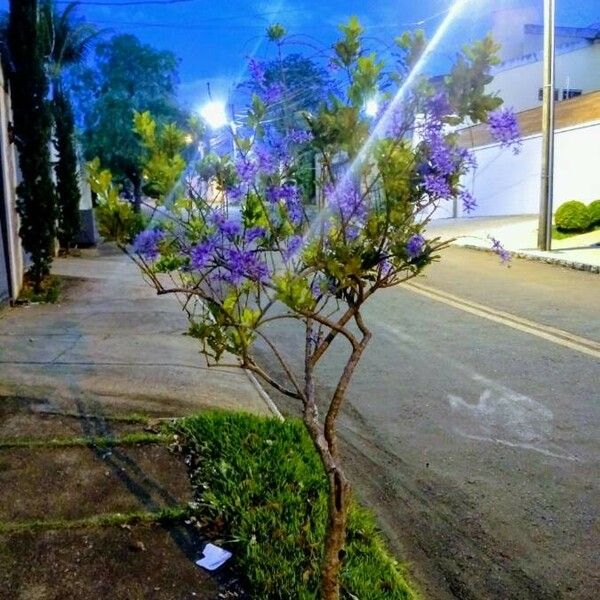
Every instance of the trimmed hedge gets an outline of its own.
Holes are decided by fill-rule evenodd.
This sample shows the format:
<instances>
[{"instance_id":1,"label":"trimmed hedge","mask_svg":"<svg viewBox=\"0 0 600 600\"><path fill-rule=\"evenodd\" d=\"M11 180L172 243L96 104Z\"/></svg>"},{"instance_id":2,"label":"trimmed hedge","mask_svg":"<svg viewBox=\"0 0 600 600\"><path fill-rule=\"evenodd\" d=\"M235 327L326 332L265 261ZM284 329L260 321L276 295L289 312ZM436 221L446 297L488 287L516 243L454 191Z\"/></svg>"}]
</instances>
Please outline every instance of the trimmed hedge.
<instances>
[{"instance_id":1,"label":"trimmed hedge","mask_svg":"<svg viewBox=\"0 0 600 600\"><path fill-rule=\"evenodd\" d=\"M587 206L582 202L576 200L572 200L565 203L559 207L555 214L555 220L556 226L559 231L584 231L588 229L592 222L591 212Z\"/></svg>"},{"instance_id":2,"label":"trimmed hedge","mask_svg":"<svg viewBox=\"0 0 600 600\"><path fill-rule=\"evenodd\" d=\"M600 225L600 198L591 202L588 206L588 210L591 217L591 221L593 226Z\"/></svg>"}]
</instances>

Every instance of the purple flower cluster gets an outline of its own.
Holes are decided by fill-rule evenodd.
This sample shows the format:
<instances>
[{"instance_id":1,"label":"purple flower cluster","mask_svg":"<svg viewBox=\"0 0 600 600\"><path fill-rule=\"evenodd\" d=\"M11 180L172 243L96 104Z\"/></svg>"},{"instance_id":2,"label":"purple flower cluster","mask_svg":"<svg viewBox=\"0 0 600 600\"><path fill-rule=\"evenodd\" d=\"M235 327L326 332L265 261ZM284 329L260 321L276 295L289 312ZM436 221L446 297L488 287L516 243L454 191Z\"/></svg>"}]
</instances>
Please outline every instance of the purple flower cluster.
<instances>
[{"instance_id":1,"label":"purple flower cluster","mask_svg":"<svg viewBox=\"0 0 600 600\"><path fill-rule=\"evenodd\" d=\"M285 93L285 89L283 85L277 82L275 82L264 87L262 94L262 98L265 103L270 105L275 104L281 102L283 98Z\"/></svg>"},{"instance_id":2,"label":"purple flower cluster","mask_svg":"<svg viewBox=\"0 0 600 600\"><path fill-rule=\"evenodd\" d=\"M406 250L410 258L414 259L420 256L423 252L425 244L425 239L419 234L414 234L408 241L406 246Z\"/></svg>"},{"instance_id":3,"label":"purple flower cluster","mask_svg":"<svg viewBox=\"0 0 600 600\"><path fill-rule=\"evenodd\" d=\"M428 174L423 176L423 186L426 192L432 197L445 199L451 196L452 194L447 178L444 176L436 174Z\"/></svg>"},{"instance_id":4,"label":"purple flower cluster","mask_svg":"<svg viewBox=\"0 0 600 600\"><path fill-rule=\"evenodd\" d=\"M241 227L239 223L231 219L228 219L222 212L214 212L209 219L211 223L219 233L230 239L235 238L241 234Z\"/></svg>"},{"instance_id":5,"label":"purple flower cluster","mask_svg":"<svg viewBox=\"0 0 600 600\"><path fill-rule=\"evenodd\" d=\"M506 264L510 262L512 257L511 254L503 245L499 240L493 237L489 238L492 243L492 251L498 255L503 263Z\"/></svg>"},{"instance_id":6,"label":"purple flower cluster","mask_svg":"<svg viewBox=\"0 0 600 600\"><path fill-rule=\"evenodd\" d=\"M266 73L266 68L264 63L256 59L251 57L248 61L248 69L251 77L254 82L260 86L264 85Z\"/></svg>"},{"instance_id":7,"label":"purple flower cluster","mask_svg":"<svg viewBox=\"0 0 600 600\"><path fill-rule=\"evenodd\" d=\"M295 257L298 252L302 247L303 243L303 237L300 235L294 235L286 240L286 246L283 253L284 260L289 260Z\"/></svg>"},{"instance_id":8,"label":"purple flower cluster","mask_svg":"<svg viewBox=\"0 0 600 600\"><path fill-rule=\"evenodd\" d=\"M258 170L265 175L273 175L277 173L279 169L279 162L277 154L266 144L258 144L255 149Z\"/></svg>"},{"instance_id":9,"label":"purple flower cluster","mask_svg":"<svg viewBox=\"0 0 600 600\"><path fill-rule=\"evenodd\" d=\"M290 220L293 225L299 225L302 221L304 216L300 193L296 185L290 183L286 183L282 185L276 185L268 187L266 191L266 198L269 203L274 204L284 203Z\"/></svg>"},{"instance_id":10,"label":"purple flower cluster","mask_svg":"<svg viewBox=\"0 0 600 600\"><path fill-rule=\"evenodd\" d=\"M442 122L444 118L452 113L452 109L447 94L444 92L439 92L427 100L426 109L429 116L438 122Z\"/></svg>"},{"instance_id":11,"label":"purple flower cluster","mask_svg":"<svg viewBox=\"0 0 600 600\"><path fill-rule=\"evenodd\" d=\"M241 182L247 185L252 185L254 182L259 170L259 167L257 163L247 158L241 158L236 161L235 166L236 172Z\"/></svg>"},{"instance_id":12,"label":"purple flower cluster","mask_svg":"<svg viewBox=\"0 0 600 600\"><path fill-rule=\"evenodd\" d=\"M324 188L324 192L328 205L332 211L340 216L343 225L347 226L353 219L360 224L366 215L366 208L363 196L358 186L355 182L346 180L336 186L329 184Z\"/></svg>"},{"instance_id":13,"label":"purple flower cluster","mask_svg":"<svg viewBox=\"0 0 600 600\"><path fill-rule=\"evenodd\" d=\"M159 254L159 243L166 237L163 231L156 229L141 231L133 241L133 250L139 255L148 260L155 260Z\"/></svg>"},{"instance_id":14,"label":"purple flower cluster","mask_svg":"<svg viewBox=\"0 0 600 600\"><path fill-rule=\"evenodd\" d=\"M468 214L474 211L477 206L476 200L468 190L463 190L459 193L459 197L462 203L463 211Z\"/></svg>"},{"instance_id":15,"label":"purple flower cluster","mask_svg":"<svg viewBox=\"0 0 600 600\"><path fill-rule=\"evenodd\" d=\"M513 154L519 154L521 148L520 129L516 115L512 109L505 108L496 110L488 115L488 124L489 130L494 140L500 143L501 147L512 149Z\"/></svg>"},{"instance_id":16,"label":"purple flower cluster","mask_svg":"<svg viewBox=\"0 0 600 600\"><path fill-rule=\"evenodd\" d=\"M224 280L233 285L238 285L242 280L246 278L256 282L261 282L266 280L269 276L269 270L267 265L257 252L235 248L225 249L223 256L223 266L226 271L222 276Z\"/></svg>"},{"instance_id":17,"label":"purple flower cluster","mask_svg":"<svg viewBox=\"0 0 600 600\"><path fill-rule=\"evenodd\" d=\"M292 129L287 136L286 140L288 144L301 145L309 142L313 140L313 135L310 131L296 129Z\"/></svg>"},{"instance_id":18,"label":"purple flower cluster","mask_svg":"<svg viewBox=\"0 0 600 600\"><path fill-rule=\"evenodd\" d=\"M192 270L200 271L206 268L212 261L216 246L212 239L208 239L192 247L190 251L190 266Z\"/></svg>"}]
</instances>

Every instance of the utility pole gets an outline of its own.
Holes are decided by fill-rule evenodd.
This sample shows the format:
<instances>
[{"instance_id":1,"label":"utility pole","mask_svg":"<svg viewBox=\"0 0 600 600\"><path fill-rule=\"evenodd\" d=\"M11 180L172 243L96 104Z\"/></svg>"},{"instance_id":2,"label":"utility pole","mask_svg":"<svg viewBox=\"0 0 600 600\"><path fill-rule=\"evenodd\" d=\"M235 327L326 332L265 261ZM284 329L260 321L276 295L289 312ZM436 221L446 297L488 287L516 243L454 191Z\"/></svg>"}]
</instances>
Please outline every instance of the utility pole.
<instances>
[{"instance_id":1,"label":"utility pole","mask_svg":"<svg viewBox=\"0 0 600 600\"><path fill-rule=\"evenodd\" d=\"M544 0L544 50L543 69L544 73L543 94L542 129L542 154L540 203L538 233L538 249L548 252L551 248L554 160L555 81L555 0Z\"/></svg>"}]
</instances>

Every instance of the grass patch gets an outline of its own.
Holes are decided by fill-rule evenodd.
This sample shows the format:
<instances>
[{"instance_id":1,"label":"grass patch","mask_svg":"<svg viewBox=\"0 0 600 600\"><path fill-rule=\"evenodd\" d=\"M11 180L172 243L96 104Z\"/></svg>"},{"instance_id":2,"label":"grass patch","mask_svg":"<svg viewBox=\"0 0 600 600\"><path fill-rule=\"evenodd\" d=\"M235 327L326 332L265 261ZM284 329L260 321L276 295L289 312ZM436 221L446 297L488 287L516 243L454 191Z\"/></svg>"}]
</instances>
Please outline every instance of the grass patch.
<instances>
[{"instance_id":1,"label":"grass patch","mask_svg":"<svg viewBox=\"0 0 600 600\"><path fill-rule=\"evenodd\" d=\"M23 302L42 303L57 303L60 297L62 286L60 278L56 276L50 275L43 280L41 292L35 292L31 281L26 275L19 297L19 301Z\"/></svg>"},{"instance_id":2,"label":"grass patch","mask_svg":"<svg viewBox=\"0 0 600 600\"><path fill-rule=\"evenodd\" d=\"M302 423L297 420L280 421L240 413L208 412L175 422L171 427L178 435L184 451L191 455L190 466L200 521L214 523L218 534L234 553L251 598L288 600L292 598L303 600L316 597L327 511L327 484L320 460ZM417 597L406 581L403 570L386 549L372 515L353 501L349 517L347 551L342 576L342 586L346 598L350 593L362 600L403 600Z\"/></svg>"},{"instance_id":3,"label":"grass patch","mask_svg":"<svg viewBox=\"0 0 600 600\"><path fill-rule=\"evenodd\" d=\"M19 448L35 448L39 447L52 448L77 447L88 447L107 448L119 446L168 443L172 441L172 435L166 434L157 434L142 432L135 432L118 436L72 437L45 439L35 438L20 438L0 440L0 449Z\"/></svg>"},{"instance_id":4,"label":"grass patch","mask_svg":"<svg viewBox=\"0 0 600 600\"><path fill-rule=\"evenodd\" d=\"M60 519L39 519L17 522L0 522L0 534L42 531L50 531L117 526L152 523L166 523L179 522L189 516L190 510L188 506L175 506L152 512L111 513L72 520Z\"/></svg>"},{"instance_id":5,"label":"grass patch","mask_svg":"<svg viewBox=\"0 0 600 600\"><path fill-rule=\"evenodd\" d=\"M597 230L600 230L600 225L596 225L595 227L591 227L586 230L582 231L564 231L558 230L554 224L552 230L552 239L559 240L565 239L577 236Z\"/></svg>"}]
</instances>

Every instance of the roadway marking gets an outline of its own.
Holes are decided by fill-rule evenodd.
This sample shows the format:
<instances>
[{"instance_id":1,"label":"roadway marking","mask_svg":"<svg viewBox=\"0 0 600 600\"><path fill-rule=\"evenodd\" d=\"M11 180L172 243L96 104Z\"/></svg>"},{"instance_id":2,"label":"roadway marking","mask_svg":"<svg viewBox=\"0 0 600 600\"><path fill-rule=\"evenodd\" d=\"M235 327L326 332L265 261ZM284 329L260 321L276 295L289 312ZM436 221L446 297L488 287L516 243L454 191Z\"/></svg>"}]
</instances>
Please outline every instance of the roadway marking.
<instances>
[{"instance_id":1,"label":"roadway marking","mask_svg":"<svg viewBox=\"0 0 600 600\"><path fill-rule=\"evenodd\" d=\"M560 329L545 325L499 310L417 283L411 282L402 285L405 289L479 317L498 323L562 346L583 353L600 360L600 343L571 333Z\"/></svg>"}]
</instances>

